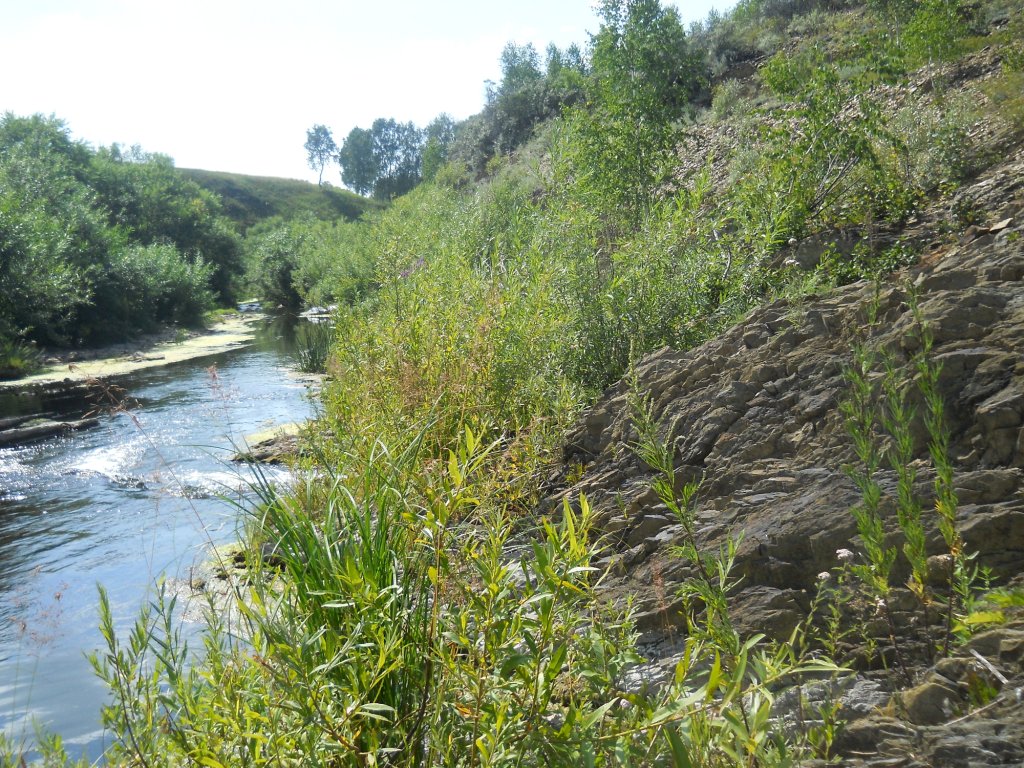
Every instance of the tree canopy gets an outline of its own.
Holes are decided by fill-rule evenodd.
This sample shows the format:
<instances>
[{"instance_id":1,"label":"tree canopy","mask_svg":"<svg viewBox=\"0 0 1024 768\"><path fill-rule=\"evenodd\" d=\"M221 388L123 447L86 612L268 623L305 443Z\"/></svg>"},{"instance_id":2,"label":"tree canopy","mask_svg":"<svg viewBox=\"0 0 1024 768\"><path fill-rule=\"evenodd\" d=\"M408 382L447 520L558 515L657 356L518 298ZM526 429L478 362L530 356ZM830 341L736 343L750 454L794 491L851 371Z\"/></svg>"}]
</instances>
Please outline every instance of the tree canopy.
<instances>
[{"instance_id":1,"label":"tree canopy","mask_svg":"<svg viewBox=\"0 0 1024 768\"><path fill-rule=\"evenodd\" d=\"M400 123L393 119L377 118L369 129L354 128L346 138L338 155L338 161L341 166L343 182L355 192L365 195L372 193L376 199L389 200L408 192L421 181L424 142L426 133L411 122ZM446 132L441 125L434 130L439 142Z\"/></svg>"},{"instance_id":2,"label":"tree canopy","mask_svg":"<svg viewBox=\"0 0 1024 768\"><path fill-rule=\"evenodd\" d=\"M19 117L7 112L0 120L0 341L20 340L51 344L88 344L117 339L164 322L195 322L214 300L230 301L233 285L242 268L238 238L214 196L179 174L167 156L146 153L136 147L126 152L116 145L96 150L72 139L66 124L54 116Z\"/></svg>"},{"instance_id":3,"label":"tree canopy","mask_svg":"<svg viewBox=\"0 0 1024 768\"><path fill-rule=\"evenodd\" d=\"M307 139L304 146L307 152L307 161L310 168L319 173L318 185L322 185L323 173L327 165L335 160L338 149L330 129L323 124L316 124L311 128L307 130Z\"/></svg>"}]
</instances>

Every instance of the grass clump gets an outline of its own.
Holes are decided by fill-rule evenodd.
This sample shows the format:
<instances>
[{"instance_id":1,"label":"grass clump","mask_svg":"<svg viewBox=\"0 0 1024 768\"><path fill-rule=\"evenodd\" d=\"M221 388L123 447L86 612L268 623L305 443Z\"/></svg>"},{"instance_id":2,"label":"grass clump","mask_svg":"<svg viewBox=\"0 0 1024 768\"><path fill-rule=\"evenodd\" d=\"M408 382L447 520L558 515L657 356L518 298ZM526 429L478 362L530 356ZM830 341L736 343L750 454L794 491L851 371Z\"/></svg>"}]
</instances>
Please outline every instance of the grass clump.
<instances>
[{"instance_id":1,"label":"grass clump","mask_svg":"<svg viewBox=\"0 0 1024 768\"><path fill-rule=\"evenodd\" d=\"M298 369L305 373L326 373L335 334L333 322L305 322L298 325L295 330L295 337L298 359Z\"/></svg>"},{"instance_id":2,"label":"grass clump","mask_svg":"<svg viewBox=\"0 0 1024 768\"><path fill-rule=\"evenodd\" d=\"M32 344L14 339L0 339L0 379L17 379L38 372L42 367L42 358L40 353Z\"/></svg>"}]
</instances>

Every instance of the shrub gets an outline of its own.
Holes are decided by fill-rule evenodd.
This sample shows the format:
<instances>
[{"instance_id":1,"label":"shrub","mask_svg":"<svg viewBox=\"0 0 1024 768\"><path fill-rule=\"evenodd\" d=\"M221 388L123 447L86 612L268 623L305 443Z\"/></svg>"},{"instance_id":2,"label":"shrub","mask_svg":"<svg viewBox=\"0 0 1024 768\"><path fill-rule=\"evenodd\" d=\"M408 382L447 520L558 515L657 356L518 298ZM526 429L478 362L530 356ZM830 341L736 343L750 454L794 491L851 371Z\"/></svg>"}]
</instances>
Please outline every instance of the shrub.
<instances>
[{"instance_id":1,"label":"shrub","mask_svg":"<svg viewBox=\"0 0 1024 768\"><path fill-rule=\"evenodd\" d=\"M32 344L16 339L0 339L0 379L16 379L36 373L42 366L41 355Z\"/></svg>"}]
</instances>

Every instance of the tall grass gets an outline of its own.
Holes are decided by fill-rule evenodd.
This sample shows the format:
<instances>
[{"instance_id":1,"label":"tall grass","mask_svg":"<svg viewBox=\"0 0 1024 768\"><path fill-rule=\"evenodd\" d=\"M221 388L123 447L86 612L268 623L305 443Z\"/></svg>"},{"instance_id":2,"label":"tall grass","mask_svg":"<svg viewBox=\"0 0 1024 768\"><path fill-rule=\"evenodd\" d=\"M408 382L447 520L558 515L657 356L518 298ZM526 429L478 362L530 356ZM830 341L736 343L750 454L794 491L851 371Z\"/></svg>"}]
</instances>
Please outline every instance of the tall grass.
<instances>
[{"instance_id":1,"label":"tall grass","mask_svg":"<svg viewBox=\"0 0 1024 768\"><path fill-rule=\"evenodd\" d=\"M334 340L335 332L333 322L302 322L295 328L295 339L298 361L298 370L307 373L326 373L329 359Z\"/></svg>"}]
</instances>

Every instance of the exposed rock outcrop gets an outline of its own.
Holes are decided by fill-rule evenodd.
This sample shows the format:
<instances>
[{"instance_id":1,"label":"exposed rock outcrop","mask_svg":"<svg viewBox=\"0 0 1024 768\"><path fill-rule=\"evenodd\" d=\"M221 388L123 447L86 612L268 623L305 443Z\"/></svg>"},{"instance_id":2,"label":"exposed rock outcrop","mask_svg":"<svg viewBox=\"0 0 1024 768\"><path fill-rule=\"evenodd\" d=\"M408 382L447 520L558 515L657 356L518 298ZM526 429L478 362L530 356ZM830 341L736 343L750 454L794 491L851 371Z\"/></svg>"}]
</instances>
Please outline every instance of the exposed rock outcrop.
<instances>
[{"instance_id":1,"label":"exposed rock outcrop","mask_svg":"<svg viewBox=\"0 0 1024 768\"><path fill-rule=\"evenodd\" d=\"M979 223L925 255L919 266L878 286L861 282L797 304L780 300L758 310L720 337L686 353L662 348L637 365L635 387L650 403L660 437L674 449L678 483L701 479L695 510L699 546L716 551L731 537L741 536L735 568L742 581L732 600L740 630L785 639L809 609L818 573L837 566L837 548L859 549L853 509L861 495L843 468L856 460L840 405L849 387L845 372L857 341L892 351L896 363L906 367L921 343L910 295L935 339L931 358L942 366L938 384L945 401L962 536L1000 584L1020 579L1024 569L1024 232L1024 156L1020 153L956 195L957 206L978 206ZM563 478L544 505L549 512L585 493L595 511L597 526L609 544L604 564L612 571L603 585L611 599L633 598L639 626L651 644L650 678L669 665L674 650L660 639L684 631L676 588L691 575L686 563L671 552L684 533L651 490L652 472L629 448L638 438L631 411L630 382L612 386L584 415L567 440ZM1019 765L1024 758L1021 729L1003 723L1008 716L1022 723L1020 626L1002 627L981 660L998 669L999 684L982 688L995 697L973 716L970 675L993 675L966 649L927 672L919 667L912 687L893 698L891 681L884 681L886 710L873 705L852 720L842 746L851 760L896 759L884 765ZM924 424L916 429L917 494L929 519L934 497ZM885 509L894 508L895 472L881 471ZM942 553L942 539L930 520L929 555ZM854 683L877 685L879 673L864 669ZM871 303L877 303L877 324L867 322ZM899 540L894 519L888 531Z\"/></svg>"}]
</instances>

